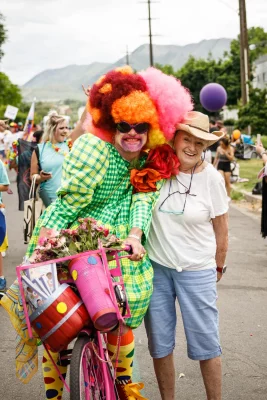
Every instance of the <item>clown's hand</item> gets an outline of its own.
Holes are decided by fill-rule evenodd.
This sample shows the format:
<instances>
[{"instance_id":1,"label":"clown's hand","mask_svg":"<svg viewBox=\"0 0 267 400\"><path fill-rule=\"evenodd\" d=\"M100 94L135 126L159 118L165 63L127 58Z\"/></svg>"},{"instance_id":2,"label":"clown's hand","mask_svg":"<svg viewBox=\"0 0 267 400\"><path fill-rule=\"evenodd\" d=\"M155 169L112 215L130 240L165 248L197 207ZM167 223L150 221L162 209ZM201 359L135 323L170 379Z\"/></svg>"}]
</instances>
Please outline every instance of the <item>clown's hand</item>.
<instances>
[{"instance_id":1,"label":"clown's hand","mask_svg":"<svg viewBox=\"0 0 267 400\"><path fill-rule=\"evenodd\" d=\"M90 95L91 90L91 86L88 86L87 89L83 86L85 85L82 85L83 90L86 96L89 97Z\"/></svg>"},{"instance_id":2,"label":"clown's hand","mask_svg":"<svg viewBox=\"0 0 267 400\"><path fill-rule=\"evenodd\" d=\"M146 252L146 251L140 242L140 241L132 237L127 237L124 241L123 245L127 245L131 246L132 251L132 255L128 258L133 261L141 261L144 256Z\"/></svg>"}]
</instances>

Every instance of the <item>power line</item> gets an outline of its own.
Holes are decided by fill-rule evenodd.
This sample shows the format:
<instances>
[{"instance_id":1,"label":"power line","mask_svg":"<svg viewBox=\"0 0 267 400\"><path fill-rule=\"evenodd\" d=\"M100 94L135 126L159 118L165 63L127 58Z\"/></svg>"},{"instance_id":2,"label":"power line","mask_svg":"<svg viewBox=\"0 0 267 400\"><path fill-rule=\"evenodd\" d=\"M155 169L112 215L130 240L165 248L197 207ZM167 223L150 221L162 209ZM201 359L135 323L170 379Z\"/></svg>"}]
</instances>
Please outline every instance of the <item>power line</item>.
<instances>
[{"instance_id":1,"label":"power line","mask_svg":"<svg viewBox=\"0 0 267 400\"><path fill-rule=\"evenodd\" d=\"M216 0L218 1L225 5L225 6L229 8L233 11L235 11L235 13L238 13L238 10L234 8L229 4L222 0Z\"/></svg>"}]
</instances>

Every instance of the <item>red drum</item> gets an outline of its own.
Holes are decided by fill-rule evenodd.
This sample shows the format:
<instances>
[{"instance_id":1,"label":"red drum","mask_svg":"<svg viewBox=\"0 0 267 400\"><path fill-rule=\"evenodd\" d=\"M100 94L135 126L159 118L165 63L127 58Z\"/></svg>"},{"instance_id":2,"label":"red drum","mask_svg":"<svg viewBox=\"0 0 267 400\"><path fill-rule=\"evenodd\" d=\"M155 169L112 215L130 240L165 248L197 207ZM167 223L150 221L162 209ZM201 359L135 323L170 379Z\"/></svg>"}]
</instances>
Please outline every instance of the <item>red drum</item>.
<instances>
[{"instance_id":1,"label":"red drum","mask_svg":"<svg viewBox=\"0 0 267 400\"><path fill-rule=\"evenodd\" d=\"M67 346L78 334L82 329L82 328L90 323L90 318L82 300L76 295L69 285L63 283L47 300L30 315L30 321L32 326L42 341L50 347L52 351L57 352L67 347Z\"/></svg>"}]
</instances>

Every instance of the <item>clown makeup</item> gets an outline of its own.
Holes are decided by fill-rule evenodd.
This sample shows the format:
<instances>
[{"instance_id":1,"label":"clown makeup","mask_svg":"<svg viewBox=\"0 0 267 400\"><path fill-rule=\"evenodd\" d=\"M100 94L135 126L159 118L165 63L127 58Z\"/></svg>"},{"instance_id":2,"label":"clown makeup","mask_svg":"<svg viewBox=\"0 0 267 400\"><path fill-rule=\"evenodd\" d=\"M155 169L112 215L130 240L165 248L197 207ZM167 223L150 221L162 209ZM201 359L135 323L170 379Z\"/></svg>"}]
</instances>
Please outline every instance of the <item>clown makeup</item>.
<instances>
[{"instance_id":1,"label":"clown makeup","mask_svg":"<svg viewBox=\"0 0 267 400\"><path fill-rule=\"evenodd\" d=\"M136 157L138 157L142 149L147 141L147 132L137 133L133 126L126 134L117 129L114 138L114 145L122 157L129 161L130 161Z\"/></svg>"},{"instance_id":2,"label":"clown makeup","mask_svg":"<svg viewBox=\"0 0 267 400\"><path fill-rule=\"evenodd\" d=\"M69 129L65 120L59 123L58 124L55 130L53 141L53 143L61 143L65 141L68 133L69 131Z\"/></svg>"}]
</instances>

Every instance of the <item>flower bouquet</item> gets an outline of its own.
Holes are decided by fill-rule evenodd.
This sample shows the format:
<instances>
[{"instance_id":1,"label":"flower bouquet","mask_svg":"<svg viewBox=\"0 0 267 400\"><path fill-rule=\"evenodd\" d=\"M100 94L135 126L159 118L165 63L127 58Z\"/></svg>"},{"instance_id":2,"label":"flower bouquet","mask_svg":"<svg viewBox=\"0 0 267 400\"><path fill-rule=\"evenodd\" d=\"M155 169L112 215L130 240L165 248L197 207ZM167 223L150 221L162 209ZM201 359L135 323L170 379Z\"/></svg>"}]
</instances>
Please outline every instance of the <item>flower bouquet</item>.
<instances>
[{"instance_id":1,"label":"flower bouquet","mask_svg":"<svg viewBox=\"0 0 267 400\"><path fill-rule=\"evenodd\" d=\"M38 244L32 256L29 261L33 263L38 263L81 253L92 250L97 250L99 247L99 243L101 243L102 247L109 248L115 250L120 250L122 246L122 241L114 235L110 234L108 229L98 224L97 221L92 218L81 218L78 220L79 226L75 229L63 229L59 231L52 229L48 230L48 237L43 237L39 238Z\"/></svg>"}]
</instances>

